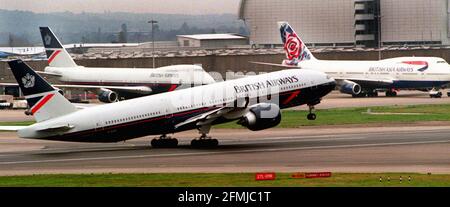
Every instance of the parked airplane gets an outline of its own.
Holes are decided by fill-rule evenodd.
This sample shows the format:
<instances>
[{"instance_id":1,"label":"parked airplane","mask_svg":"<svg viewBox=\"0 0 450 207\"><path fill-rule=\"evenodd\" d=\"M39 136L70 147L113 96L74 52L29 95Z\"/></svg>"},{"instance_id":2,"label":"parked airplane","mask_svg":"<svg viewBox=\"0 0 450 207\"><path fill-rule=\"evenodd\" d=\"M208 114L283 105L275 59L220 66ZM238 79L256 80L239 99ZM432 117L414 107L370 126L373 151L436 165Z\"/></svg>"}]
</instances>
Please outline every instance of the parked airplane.
<instances>
[{"instance_id":1,"label":"parked airplane","mask_svg":"<svg viewBox=\"0 0 450 207\"><path fill-rule=\"evenodd\" d=\"M95 89L99 91L99 100L106 103L114 102L121 100L139 97L152 94L156 94L175 90L184 85L190 87L193 85L203 85L216 82L201 66L193 65L177 65L158 68L154 69L137 68L90 68L77 65L49 27L41 27L40 30L48 59L49 66L45 68L44 72L38 73L58 77L60 81L65 85L54 85L60 88L78 88Z\"/></svg>"},{"instance_id":2,"label":"parked airplane","mask_svg":"<svg viewBox=\"0 0 450 207\"><path fill-rule=\"evenodd\" d=\"M45 52L43 47L0 47L0 58L6 58L12 56L30 56L42 54Z\"/></svg>"},{"instance_id":3,"label":"parked airplane","mask_svg":"<svg viewBox=\"0 0 450 207\"><path fill-rule=\"evenodd\" d=\"M178 140L165 137L166 135L187 130L198 129L201 134L200 139L194 139L191 143L194 147L203 146L218 146L218 141L207 136L212 125L233 121L254 131L262 130L277 126L281 120L281 109L307 104L311 110L308 119L315 119L316 115L312 111L315 105L320 103L321 99L335 88L335 80L323 73L318 71L294 69L275 72L185 89L108 104L95 106L82 110L78 110L55 89L21 60L9 61L12 72L25 96L37 123L30 126L0 127L0 130L18 131L18 135L22 138L79 142L117 142L149 135L163 135L158 139L152 140L151 144L155 147L173 147L178 145Z\"/></svg>"},{"instance_id":4,"label":"parked airplane","mask_svg":"<svg viewBox=\"0 0 450 207\"><path fill-rule=\"evenodd\" d=\"M397 90L414 90L429 91L431 96L444 85L450 83L450 67L444 59L433 57L403 57L380 60L381 61L339 61L319 60L315 58L291 26L285 22L280 22L279 27L287 58L282 64L277 66L318 70L324 72L332 77L336 80L341 92L356 97L363 97L367 96L371 97L378 96L378 91L386 91L386 96L397 96ZM277 64L268 64L272 66Z\"/></svg>"}]
</instances>

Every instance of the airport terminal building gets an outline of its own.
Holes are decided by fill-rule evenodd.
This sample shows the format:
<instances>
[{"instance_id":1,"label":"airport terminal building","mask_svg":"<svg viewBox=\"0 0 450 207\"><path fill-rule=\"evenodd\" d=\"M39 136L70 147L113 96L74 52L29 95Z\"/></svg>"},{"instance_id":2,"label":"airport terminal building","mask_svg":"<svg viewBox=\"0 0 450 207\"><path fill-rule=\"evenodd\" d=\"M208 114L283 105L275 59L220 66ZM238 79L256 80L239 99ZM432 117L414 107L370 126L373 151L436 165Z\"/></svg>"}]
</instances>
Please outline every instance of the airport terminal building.
<instances>
[{"instance_id":1,"label":"airport terminal building","mask_svg":"<svg viewBox=\"0 0 450 207\"><path fill-rule=\"evenodd\" d=\"M449 0L325 0L241 0L239 12L239 18L245 21L251 34L250 39L251 44L267 47L281 44L279 33L276 26L278 21L289 21L301 36L305 43L317 46L359 46L376 47L380 44L384 46L393 45L450 45L449 20Z\"/></svg>"}]
</instances>

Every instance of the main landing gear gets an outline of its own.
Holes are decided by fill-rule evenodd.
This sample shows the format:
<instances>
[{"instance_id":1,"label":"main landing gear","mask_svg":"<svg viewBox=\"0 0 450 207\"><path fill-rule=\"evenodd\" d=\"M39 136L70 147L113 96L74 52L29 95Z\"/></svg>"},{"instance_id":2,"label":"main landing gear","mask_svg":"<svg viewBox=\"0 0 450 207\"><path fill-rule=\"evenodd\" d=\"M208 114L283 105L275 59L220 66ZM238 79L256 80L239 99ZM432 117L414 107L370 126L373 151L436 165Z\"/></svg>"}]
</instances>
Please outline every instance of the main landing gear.
<instances>
[{"instance_id":1,"label":"main landing gear","mask_svg":"<svg viewBox=\"0 0 450 207\"><path fill-rule=\"evenodd\" d=\"M443 95L441 91L438 90L440 89L437 89L433 88L433 89L429 91L429 94L430 98L442 98Z\"/></svg>"},{"instance_id":2,"label":"main landing gear","mask_svg":"<svg viewBox=\"0 0 450 207\"><path fill-rule=\"evenodd\" d=\"M386 91L386 96L389 97L396 97L397 96L397 92L394 90L390 90Z\"/></svg>"},{"instance_id":3,"label":"main landing gear","mask_svg":"<svg viewBox=\"0 0 450 207\"><path fill-rule=\"evenodd\" d=\"M315 109L315 105L308 105L309 109L309 114L307 115L307 119L313 121L314 119L315 121L317 117L315 113L313 113L314 109Z\"/></svg>"},{"instance_id":4,"label":"main landing gear","mask_svg":"<svg viewBox=\"0 0 450 207\"><path fill-rule=\"evenodd\" d=\"M214 148L218 146L219 145L219 141L217 139L213 139L207 135L210 131L211 126L209 125L203 125L198 129L201 135L200 138L192 140L191 143L191 147L196 148Z\"/></svg>"},{"instance_id":5,"label":"main landing gear","mask_svg":"<svg viewBox=\"0 0 450 207\"><path fill-rule=\"evenodd\" d=\"M168 137L166 135L162 135L161 137L157 139L153 139L151 142L152 147L157 148L174 148L178 146L178 140L174 138Z\"/></svg>"},{"instance_id":6,"label":"main landing gear","mask_svg":"<svg viewBox=\"0 0 450 207\"><path fill-rule=\"evenodd\" d=\"M199 139L195 139L191 141L191 147L196 148L213 148L218 146L219 144L218 140L216 139L212 139L212 138L207 136L206 134L202 134L200 138Z\"/></svg>"}]
</instances>

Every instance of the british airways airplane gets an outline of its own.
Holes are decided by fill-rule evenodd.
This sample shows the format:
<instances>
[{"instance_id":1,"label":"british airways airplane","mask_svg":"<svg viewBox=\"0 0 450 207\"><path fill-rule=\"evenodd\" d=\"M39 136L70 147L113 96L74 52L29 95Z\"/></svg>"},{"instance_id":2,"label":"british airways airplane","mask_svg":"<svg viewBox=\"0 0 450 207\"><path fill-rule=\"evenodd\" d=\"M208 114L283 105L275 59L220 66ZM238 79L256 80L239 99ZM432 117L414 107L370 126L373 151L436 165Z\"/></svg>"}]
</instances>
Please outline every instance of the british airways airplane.
<instances>
[{"instance_id":1,"label":"british airways airplane","mask_svg":"<svg viewBox=\"0 0 450 207\"><path fill-rule=\"evenodd\" d=\"M111 103L116 101L167 92L175 90L183 86L200 85L204 85L216 82L201 66L193 65L176 65L152 69L144 68L109 68L87 67L77 65L58 39L49 27L41 27L40 31L48 59L49 66L45 68L44 72L38 72L42 74L56 77L65 84L55 86L61 88L76 88L97 89L99 96L99 100L105 103Z\"/></svg>"},{"instance_id":2,"label":"british airways airplane","mask_svg":"<svg viewBox=\"0 0 450 207\"><path fill-rule=\"evenodd\" d=\"M262 130L277 126L281 120L281 109L307 104L311 110L308 119L315 119L316 115L312 111L315 105L319 104L322 98L334 89L336 85L334 79L319 71L294 69L286 70L221 82L190 88L108 104L90 107L83 110L78 110L53 87L21 60L16 60L8 63L30 107L31 112L37 123L30 126L18 126L0 127L0 130L18 131L19 137L23 138L47 140L79 142L117 142L150 135L161 135L160 139L154 139L151 143L153 147L174 147L178 145L178 141L165 135L187 130L198 129L201 135L199 139L194 139L191 143L192 147L218 146L218 141L207 136L212 125L233 121L254 131Z\"/></svg>"},{"instance_id":3,"label":"british airways airplane","mask_svg":"<svg viewBox=\"0 0 450 207\"><path fill-rule=\"evenodd\" d=\"M316 59L299 36L287 22L279 22L279 28L287 59L280 65L276 64L265 64L270 65L291 68L299 68L316 70L324 72L335 79L342 93L349 94L355 97L371 97L378 96L378 91L386 91L386 96L397 96L397 90L413 90L430 91L430 94L434 94L435 90L439 90L443 86L450 83L450 67L444 59L435 57L403 57L380 60L381 61L340 61L320 60Z\"/></svg>"}]
</instances>

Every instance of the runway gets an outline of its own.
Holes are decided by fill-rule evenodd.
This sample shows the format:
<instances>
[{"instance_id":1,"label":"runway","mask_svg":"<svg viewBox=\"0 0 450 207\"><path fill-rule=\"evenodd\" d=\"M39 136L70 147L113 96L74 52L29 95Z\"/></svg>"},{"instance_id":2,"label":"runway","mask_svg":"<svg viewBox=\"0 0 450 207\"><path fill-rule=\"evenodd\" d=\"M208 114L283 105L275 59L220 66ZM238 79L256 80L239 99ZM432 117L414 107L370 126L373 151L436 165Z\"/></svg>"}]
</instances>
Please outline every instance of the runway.
<instances>
[{"instance_id":1,"label":"runway","mask_svg":"<svg viewBox=\"0 0 450 207\"><path fill-rule=\"evenodd\" d=\"M214 130L212 136L220 140L221 146L215 149L192 149L189 145L190 138L197 136L195 132L186 132L177 135L182 145L176 149L154 149L148 146L151 137L141 138L124 143L108 144L88 144L53 142L19 139L12 133L0 133L0 175L34 174L47 173L139 173L162 172L256 172L263 171L286 172L312 171L353 172L393 172L450 173L450 126L407 126L356 128L335 128L313 127L298 129L277 129L254 133L244 130Z\"/></svg>"}]
</instances>

